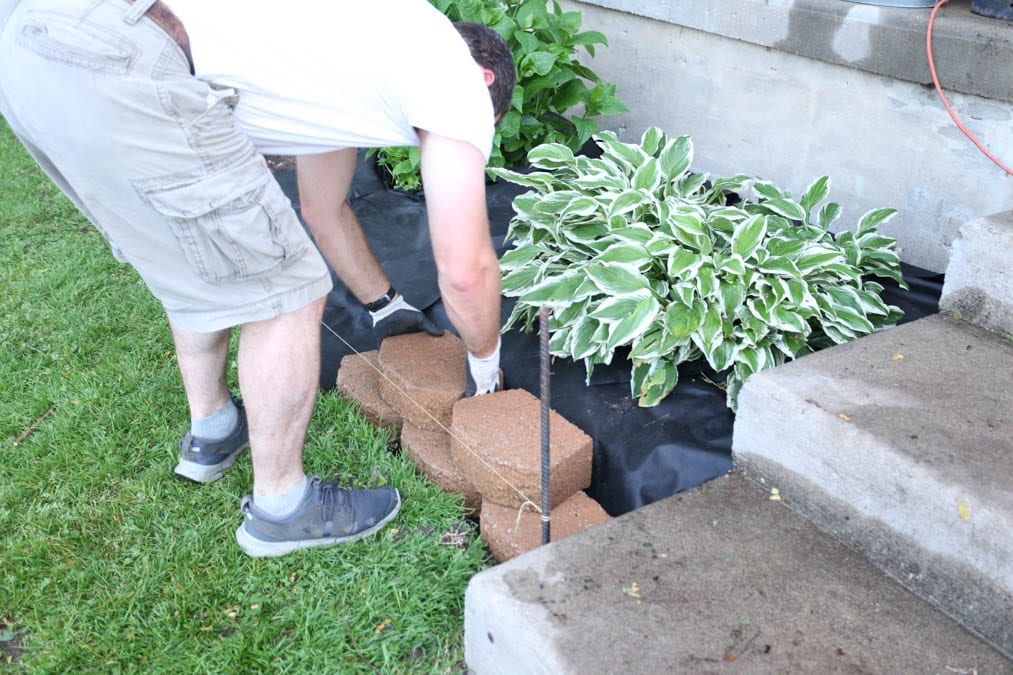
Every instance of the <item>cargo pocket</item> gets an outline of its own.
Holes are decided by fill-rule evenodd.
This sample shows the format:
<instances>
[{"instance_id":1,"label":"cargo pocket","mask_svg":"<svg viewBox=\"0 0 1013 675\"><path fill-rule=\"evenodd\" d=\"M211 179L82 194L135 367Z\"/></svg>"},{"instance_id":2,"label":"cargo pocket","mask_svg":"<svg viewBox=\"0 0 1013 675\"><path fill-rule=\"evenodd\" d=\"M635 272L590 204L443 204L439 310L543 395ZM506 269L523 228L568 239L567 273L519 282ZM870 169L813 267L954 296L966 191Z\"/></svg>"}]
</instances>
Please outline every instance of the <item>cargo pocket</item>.
<instances>
[{"instance_id":1,"label":"cargo pocket","mask_svg":"<svg viewBox=\"0 0 1013 675\"><path fill-rule=\"evenodd\" d=\"M16 40L17 44L45 58L88 70L118 74L126 73L138 53L136 46L122 36L80 18L46 11L26 12Z\"/></svg>"},{"instance_id":2,"label":"cargo pocket","mask_svg":"<svg viewBox=\"0 0 1013 675\"><path fill-rule=\"evenodd\" d=\"M186 176L177 175L133 184L139 195L165 218L193 272L200 278L209 282L251 279L269 275L285 267L306 251L308 240L287 199L257 155L237 166L209 174Z\"/></svg>"}]
</instances>

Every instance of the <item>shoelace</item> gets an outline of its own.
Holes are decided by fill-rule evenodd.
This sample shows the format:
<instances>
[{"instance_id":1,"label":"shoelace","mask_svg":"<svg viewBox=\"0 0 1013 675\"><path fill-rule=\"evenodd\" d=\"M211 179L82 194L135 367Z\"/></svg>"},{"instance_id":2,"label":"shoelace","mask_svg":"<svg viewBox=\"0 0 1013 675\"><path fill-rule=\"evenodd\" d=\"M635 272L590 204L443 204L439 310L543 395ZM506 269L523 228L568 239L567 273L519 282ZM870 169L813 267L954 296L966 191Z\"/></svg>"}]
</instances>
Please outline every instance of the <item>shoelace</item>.
<instances>
[{"instance_id":1,"label":"shoelace","mask_svg":"<svg viewBox=\"0 0 1013 675\"><path fill-rule=\"evenodd\" d=\"M321 504L321 514L325 522L333 522L333 517L337 508L348 501L347 490L338 486L334 483L329 482L325 482L318 476L314 476L311 480L310 489L317 490L319 503Z\"/></svg>"}]
</instances>

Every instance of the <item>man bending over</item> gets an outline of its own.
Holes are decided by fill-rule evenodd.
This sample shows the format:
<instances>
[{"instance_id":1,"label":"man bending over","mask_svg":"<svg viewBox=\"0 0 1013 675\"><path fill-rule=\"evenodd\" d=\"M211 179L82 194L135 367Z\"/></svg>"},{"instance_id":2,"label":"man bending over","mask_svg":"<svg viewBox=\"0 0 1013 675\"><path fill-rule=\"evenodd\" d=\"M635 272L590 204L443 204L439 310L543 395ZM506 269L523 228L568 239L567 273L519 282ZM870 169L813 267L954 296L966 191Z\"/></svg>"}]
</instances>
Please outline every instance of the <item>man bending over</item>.
<instances>
[{"instance_id":1,"label":"man bending over","mask_svg":"<svg viewBox=\"0 0 1013 675\"><path fill-rule=\"evenodd\" d=\"M218 479L249 446L254 466L253 495L244 499L237 541L250 556L268 556L356 539L379 530L397 514L401 499L394 488L351 490L303 473L302 450L316 395L321 312L331 284L325 264L267 169L261 153L298 155L300 199L318 245L358 299L370 306L378 336L434 327L391 288L345 202L357 147L419 144L439 285L450 316L468 349L469 394L494 391L498 369L499 275L485 213L484 174L496 117L506 110L513 84L513 64L503 43L481 27L463 26L460 33L424 0L377 0L361 3L250 3L192 0L0 0L0 112L41 167L105 236L117 258L133 266L167 312L191 417L191 428L180 443L179 476L201 483ZM241 326L238 360L241 398L232 395L224 381L230 335L233 326Z\"/></svg>"}]
</instances>

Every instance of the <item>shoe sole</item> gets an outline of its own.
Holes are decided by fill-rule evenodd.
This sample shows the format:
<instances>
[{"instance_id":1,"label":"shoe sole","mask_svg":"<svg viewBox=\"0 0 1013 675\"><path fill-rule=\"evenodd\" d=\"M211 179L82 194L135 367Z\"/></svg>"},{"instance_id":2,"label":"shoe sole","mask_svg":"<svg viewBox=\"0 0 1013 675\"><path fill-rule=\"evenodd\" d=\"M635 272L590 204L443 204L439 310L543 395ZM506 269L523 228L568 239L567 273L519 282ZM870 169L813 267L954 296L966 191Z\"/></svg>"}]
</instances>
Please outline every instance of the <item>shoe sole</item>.
<instances>
[{"instance_id":1,"label":"shoe sole","mask_svg":"<svg viewBox=\"0 0 1013 675\"><path fill-rule=\"evenodd\" d=\"M367 529L353 535L306 540L271 542L264 541L251 536L247 531L244 524L239 526L236 532L236 540L241 549L249 556L253 558L282 556L297 550L348 543L367 537L379 531L395 517L400 510L402 502L399 491L395 491L397 495L397 501L393 509L379 522Z\"/></svg>"},{"instance_id":2,"label":"shoe sole","mask_svg":"<svg viewBox=\"0 0 1013 675\"><path fill-rule=\"evenodd\" d=\"M174 470L175 475L180 478L195 483L205 484L219 480L228 469L232 467L239 455L243 453L249 446L248 442L238 448L221 462L213 465L203 465L181 459Z\"/></svg>"}]
</instances>

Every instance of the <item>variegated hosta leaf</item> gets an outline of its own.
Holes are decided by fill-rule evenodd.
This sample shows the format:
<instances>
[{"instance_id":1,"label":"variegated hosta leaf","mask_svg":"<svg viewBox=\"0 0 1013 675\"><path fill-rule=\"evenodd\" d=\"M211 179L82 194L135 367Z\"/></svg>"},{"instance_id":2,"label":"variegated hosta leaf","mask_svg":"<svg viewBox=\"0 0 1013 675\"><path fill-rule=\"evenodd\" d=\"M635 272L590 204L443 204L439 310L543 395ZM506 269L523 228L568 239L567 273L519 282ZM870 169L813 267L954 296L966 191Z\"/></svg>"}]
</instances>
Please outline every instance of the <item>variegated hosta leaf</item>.
<instances>
[{"instance_id":1,"label":"variegated hosta leaf","mask_svg":"<svg viewBox=\"0 0 1013 675\"><path fill-rule=\"evenodd\" d=\"M669 183L676 181L689 170L693 157L693 147L691 139L686 135L669 141L658 156L660 171L665 181Z\"/></svg>"},{"instance_id":2,"label":"variegated hosta leaf","mask_svg":"<svg viewBox=\"0 0 1013 675\"><path fill-rule=\"evenodd\" d=\"M702 300L697 299L694 303L688 304L681 302L674 302L669 305L664 314L664 325L669 334L678 339L688 337L695 333L703 323L706 313L706 306Z\"/></svg>"},{"instance_id":3,"label":"variegated hosta leaf","mask_svg":"<svg viewBox=\"0 0 1013 675\"><path fill-rule=\"evenodd\" d=\"M635 189L650 192L656 191L661 184L663 177L658 160L652 157L647 159L636 171L633 175L631 181L631 187Z\"/></svg>"},{"instance_id":4,"label":"variegated hosta leaf","mask_svg":"<svg viewBox=\"0 0 1013 675\"><path fill-rule=\"evenodd\" d=\"M537 266L526 266L517 268L503 276L501 283L502 293L508 297L512 297L522 294L528 289L532 288L540 279L540 268Z\"/></svg>"},{"instance_id":5,"label":"variegated hosta leaf","mask_svg":"<svg viewBox=\"0 0 1013 675\"><path fill-rule=\"evenodd\" d=\"M580 193L569 190L559 190L543 194L532 210L532 213L548 215L555 219L577 198L581 197Z\"/></svg>"},{"instance_id":6,"label":"variegated hosta leaf","mask_svg":"<svg viewBox=\"0 0 1013 675\"><path fill-rule=\"evenodd\" d=\"M736 254L717 256L716 261L721 272L727 275L740 277L745 275L746 271L745 262L742 257Z\"/></svg>"},{"instance_id":7,"label":"variegated hosta leaf","mask_svg":"<svg viewBox=\"0 0 1013 675\"><path fill-rule=\"evenodd\" d=\"M532 166L542 169L551 170L563 168L574 168L576 163L573 152L570 148L565 145L557 143L547 143L539 146L528 152L528 160Z\"/></svg>"},{"instance_id":8,"label":"variegated hosta leaf","mask_svg":"<svg viewBox=\"0 0 1013 675\"><path fill-rule=\"evenodd\" d=\"M598 145L602 148L605 156L622 166L626 171L631 173L637 169L649 156L643 149L636 145L619 141L617 136L612 131L603 131L593 137Z\"/></svg>"},{"instance_id":9,"label":"variegated hosta leaf","mask_svg":"<svg viewBox=\"0 0 1013 675\"><path fill-rule=\"evenodd\" d=\"M575 302L568 307L557 311L550 314L550 318L549 327L550 331L555 331L564 326L582 321L587 314L587 310L592 301L590 297L578 302Z\"/></svg>"},{"instance_id":10,"label":"variegated hosta leaf","mask_svg":"<svg viewBox=\"0 0 1013 675\"><path fill-rule=\"evenodd\" d=\"M622 177L616 177L604 172L597 172L579 176L573 180L573 187L587 194L594 194L601 190L614 191L621 191L629 187L629 182L628 178Z\"/></svg>"},{"instance_id":11,"label":"variegated hosta leaf","mask_svg":"<svg viewBox=\"0 0 1013 675\"><path fill-rule=\"evenodd\" d=\"M705 260L705 256L686 248L678 247L672 249L668 256L667 265L668 276L675 279L692 279Z\"/></svg>"},{"instance_id":12,"label":"variegated hosta leaf","mask_svg":"<svg viewBox=\"0 0 1013 675\"><path fill-rule=\"evenodd\" d=\"M523 173L498 167L487 169L490 173L497 177L519 185L537 188L553 188L557 183L556 178L551 174L543 172L539 172Z\"/></svg>"},{"instance_id":13,"label":"variegated hosta leaf","mask_svg":"<svg viewBox=\"0 0 1013 675\"><path fill-rule=\"evenodd\" d=\"M641 139L641 146L646 154L654 156L658 151L666 142L666 136L662 130L656 127L650 127L643 132Z\"/></svg>"},{"instance_id":14,"label":"variegated hosta leaf","mask_svg":"<svg viewBox=\"0 0 1013 675\"><path fill-rule=\"evenodd\" d=\"M779 189L771 183L767 181L756 180L752 182L751 188L758 196L767 200L778 199L790 199L790 194Z\"/></svg>"},{"instance_id":15,"label":"variegated hosta leaf","mask_svg":"<svg viewBox=\"0 0 1013 675\"><path fill-rule=\"evenodd\" d=\"M648 362L634 363L631 381L631 394L638 399L638 405L642 407L651 407L656 405L668 395L676 386L678 382L678 370L675 364L660 360L653 360Z\"/></svg>"},{"instance_id":16,"label":"variegated hosta leaf","mask_svg":"<svg viewBox=\"0 0 1013 675\"><path fill-rule=\"evenodd\" d=\"M619 263L593 263L585 267L584 271L597 287L604 293L611 296L626 296L644 298L651 295L651 285L647 278L632 266Z\"/></svg>"},{"instance_id":17,"label":"variegated hosta leaf","mask_svg":"<svg viewBox=\"0 0 1013 675\"><path fill-rule=\"evenodd\" d=\"M744 303L746 295L746 285L737 283L733 280L726 280L719 286L719 293L721 301L722 314L727 317L732 317L736 315L739 309Z\"/></svg>"},{"instance_id":18,"label":"variegated hosta leaf","mask_svg":"<svg viewBox=\"0 0 1013 675\"><path fill-rule=\"evenodd\" d=\"M767 232L767 220L764 216L754 215L736 225L731 242L731 249L733 254L743 259L749 259L761 245Z\"/></svg>"},{"instance_id":19,"label":"variegated hosta leaf","mask_svg":"<svg viewBox=\"0 0 1013 675\"><path fill-rule=\"evenodd\" d=\"M785 257L775 256L770 256L756 266L761 273L768 275L779 275L790 278L797 279L801 279L802 276L794 262Z\"/></svg>"},{"instance_id":20,"label":"variegated hosta leaf","mask_svg":"<svg viewBox=\"0 0 1013 675\"><path fill-rule=\"evenodd\" d=\"M643 299L636 297L607 297L594 309L588 315L599 321L607 323L619 323L634 312Z\"/></svg>"},{"instance_id":21,"label":"variegated hosta leaf","mask_svg":"<svg viewBox=\"0 0 1013 675\"><path fill-rule=\"evenodd\" d=\"M839 217L841 213L841 207L835 203L828 203L821 208L816 223L822 230L829 230L833 224Z\"/></svg>"},{"instance_id":22,"label":"variegated hosta leaf","mask_svg":"<svg viewBox=\"0 0 1013 675\"><path fill-rule=\"evenodd\" d=\"M713 299L718 295L719 289L718 277L711 262L706 262L698 269L695 280L700 297L708 301Z\"/></svg>"},{"instance_id":23,"label":"variegated hosta leaf","mask_svg":"<svg viewBox=\"0 0 1013 675\"><path fill-rule=\"evenodd\" d=\"M704 313L703 320L699 328L691 336L694 342L701 351L706 355L710 352L723 341L723 322L719 311L714 307L708 307Z\"/></svg>"},{"instance_id":24,"label":"variegated hosta leaf","mask_svg":"<svg viewBox=\"0 0 1013 675\"><path fill-rule=\"evenodd\" d=\"M633 211L638 207L649 204L653 201L649 194L642 190L636 189L629 189L616 196L609 207L607 213L610 219Z\"/></svg>"},{"instance_id":25,"label":"variegated hosta leaf","mask_svg":"<svg viewBox=\"0 0 1013 675\"><path fill-rule=\"evenodd\" d=\"M571 193L576 195L558 212L558 218L562 221L579 221L594 218L603 214L599 201L579 193Z\"/></svg>"},{"instance_id":26,"label":"variegated hosta leaf","mask_svg":"<svg viewBox=\"0 0 1013 675\"><path fill-rule=\"evenodd\" d=\"M715 179L712 182L710 191L717 195L722 195L725 193L734 193L743 196L746 192L750 191L754 180L750 177L745 175L740 174L735 176ZM722 199L719 203L724 203Z\"/></svg>"},{"instance_id":27,"label":"variegated hosta leaf","mask_svg":"<svg viewBox=\"0 0 1013 675\"><path fill-rule=\"evenodd\" d=\"M594 340L595 335L601 325L596 321L588 317L577 323L575 329L573 330L569 346L570 357L576 360L587 358L598 351L600 344Z\"/></svg>"},{"instance_id":28,"label":"variegated hosta leaf","mask_svg":"<svg viewBox=\"0 0 1013 675\"><path fill-rule=\"evenodd\" d=\"M713 241L703 223L691 217L683 215L673 215L672 220L673 234L683 245L703 254L710 253L713 247Z\"/></svg>"},{"instance_id":29,"label":"variegated hosta leaf","mask_svg":"<svg viewBox=\"0 0 1013 675\"><path fill-rule=\"evenodd\" d=\"M653 296L641 300L629 314L614 326L607 344L609 351L617 347L627 345L648 330L660 313L660 305Z\"/></svg>"},{"instance_id":30,"label":"variegated hosta leaf","mask_svg":"<svg viewBox=\"0 0 1013 675\"><path fill-rule=\"evenodd\" d=\"M500 266L502 270L509 271L526 265L538 259L544 252L537 248L529 246L523 247L516 247L505 252L500 259Z\"/></svg>"},{"instance_id":31,"label":"variegated hosta leaf","mask_svg":"<svg viewBox=\"0 0 1013 675\"><path fill-rule=\"evenodd\" d=\"M784 198L773 198L764 200L760 202L762 206L776 214L793 221L805 222L808 214L802 206L790 199Z\"/></svg>"},{"instance_id":32,"label":"variegated hosta leaf","mask_svg":"<svg viewBox=\"0 0 1013 675\"><path fill-rule=\"evenodd\" d=\"M799 313L776 305L771 312L771 317L770 326L777 330L792 333L808 334L810 329L807 323Z\"/></svg>"},{"instance_id":33,"label":"variegated hosta leaf","mask_svg":"<svg viewBox=\"0 0 1013 675\"><path fill-rule=\"evenodd\" d=\"M860 239L864 235L875 232L878 226L888 221L897 213L896 209L888 208L882 208L870 211L863 215L859 221L857 228L856 236Z\"/></svg>"},{"instance_id":34,"label":"variegated hosta leaf","mask_svg":"<svg viewBox=\"0 0 1013 675\"><path fill-rule=\"evenodd\" d=\"M652 257L660 259L667 259L668 255L678 246L673 238L664 233L656 230L646 245L646 249Z\"/></svg>"},{"instance_id":35,"label":"variegated hosta leaf","mask_svg":"<svg viewBox=\"0 0 1013 675\"><path fill-rule=\"evenodd\" d=\"M799 203L805 211L807 216L807 220L816 204L824 200L829 195L829 178L824 176L814 181L807 189L799 200Z\"/></svg>"},{"instance_id":36,"label":"variegated hosta leaf","mask_svg":"<svg viewBox=\"0 0 1013 675\"><path fill-rule=\"evenodd\" d=\"M809 243L806 239L792 238L781 236L776 236L768 239L765 245L765 250L770 254L774 256L786 257L795 260L806 248Z\"/></svg>"},{"instance_id":37,"label":"variegated hosta leaf","mask_svg":"<svg viewBox=\"0 0 1013 675\"><path fill-rule=\"evenodd\" d=\"M574 301L576 291L583 281L583 277L575 273L564 273L564 274L544 279L519 296L518 303L533 306L547 306L551 308L564 308Z\"/></svg>"},{"instance_id":38,"label":"variegated hosta leaf","mask_svg":"<svg viewBox=\"0 0 1013 675\"><path fill-rule=\"evenodd\" d=\"M825 245L814 244L805 248L801 254L795 260L795 265L799 271L803 276L812 271L820 269L832 263L846 263L847 261L838 248Z\"/></svg>"},{"instance_id":39,"label":"variegated hosta leaf","mask_svg":"<svg viewBox=\"0 0 1013 675\"><path fill-rule=\"evenodd\" d=\"M630 357L631 360L639 360L656 359L660 358L664 355L662 343L665 333L656 326L653 327L633 341Z\"/></svg>"},{"instance_id":40,"label":"variegated hosta leaf","mask_svg":"<svg viewBox=\"0 0 1013 675\"><path fill-rule=\"evenodd\" d=\"M860 309L849 305L838 305L829 293L822 293L817 296L817 301L822 311L821 321L825 324L829 323L841 328L851 329L857 335L871 333L875 328Z\"/></svg>"},{"instance_id":41,"label":"variegated hosta leaf","mask_svg":"<svg viewBox=\"0 0 1013 675\"><path fill-rule=\"evenodd\" d=\"M607 234L608 230L602 222L587 222L576 225L562 228L561 234L568 240L575 243L592 243L600 241L603 236Z\"/></svg>"},{"instance_id":42,"label":"variegated hosta leaf","mask_svg":"<svg viewBox=\"0 0 1013 675\"><path fill-rule=\"evenodd\" d=\"M690 279L677 281L670 286L670 293L673 298L681 301L687 305L692 305L697 298L697 289L691 277Z\"/></svg>"},{"instance_id":43,"label":"variegated hosta leaf","mask_svg":"<svg viewBox=\"0 0 1013 675\"><path fill-rule=\"evenodd\" d=\"M609 236L611 240L617 242L630 241L639 243L645 245L654 238L654 234L651 229L641 222L635 222L630 225L612 229Z\"/></svg>"},{"instance_id":44,"label":"variegated hosta leaf","mask_svg":"<svg viewBox=\"0 0 1013 675\"><path fill-rule=\"evenodd\" d=\"M688 199L699 202L706 201L709 196L701 192L708 179L706 174L685 173L673 183L677 193Z\"/></svg>"},{"instance_id":45,"label":"variegated hosta leaf","mask_svg":"<svg viewBox=\"0 0 1013 675\"><path fill-rule=\"evenodd\" d=\"M613 244L593 259L596 263L622 263L632 265L642 272L652 263L653 257L643 245L637 242L627 241Z\"/></svg>"},{"instance_id":46,"label":"variegated hosta leaf","mask_svg":"<svg viewBox=\"0 0 1013 675\"><path fill-rule=\"evenodd\" d=\"M741 346L730 340L723 340L718 342L709 350L704 350L704 356L713 369L719 372L725 370L732 365L737 354Z\"/></svg>"}]
</instances>

